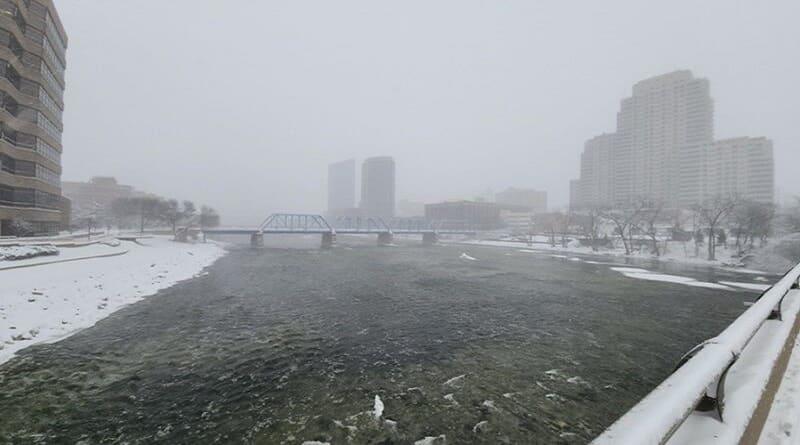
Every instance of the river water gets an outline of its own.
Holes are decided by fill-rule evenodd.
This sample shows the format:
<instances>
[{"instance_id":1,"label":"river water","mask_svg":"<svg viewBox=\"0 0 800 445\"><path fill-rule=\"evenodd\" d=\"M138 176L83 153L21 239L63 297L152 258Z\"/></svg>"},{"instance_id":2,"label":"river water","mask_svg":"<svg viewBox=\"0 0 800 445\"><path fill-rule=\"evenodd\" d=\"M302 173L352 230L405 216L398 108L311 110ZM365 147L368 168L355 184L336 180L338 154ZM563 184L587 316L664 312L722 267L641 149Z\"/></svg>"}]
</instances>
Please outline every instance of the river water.
<instances>
[{"instance_id":1,"label":"river water","mask_svg":"<svg viewBox=\"0 0 800 445\"><path fill-rule=\"evenodd\" d=\"M612 270L612 258L565 258L501 248L449 245L426 247L410 240L383 249L367 242L341 240L336 250L234 247L202 277L182 283L116 313L94 326L58 343L31 347L0 368L0 443L166 443L175 444L222 443L297 444L305 442L406 444L429 437L428 443L587 443L666 377L685 350L723 330L757 294L751 292L711 289L632 279ZM649 269L711 281L742 281L753 278L701 267L643 265ZM385 408L379 420L373 415L376 395Z\"/></svg>"}]
</instances>

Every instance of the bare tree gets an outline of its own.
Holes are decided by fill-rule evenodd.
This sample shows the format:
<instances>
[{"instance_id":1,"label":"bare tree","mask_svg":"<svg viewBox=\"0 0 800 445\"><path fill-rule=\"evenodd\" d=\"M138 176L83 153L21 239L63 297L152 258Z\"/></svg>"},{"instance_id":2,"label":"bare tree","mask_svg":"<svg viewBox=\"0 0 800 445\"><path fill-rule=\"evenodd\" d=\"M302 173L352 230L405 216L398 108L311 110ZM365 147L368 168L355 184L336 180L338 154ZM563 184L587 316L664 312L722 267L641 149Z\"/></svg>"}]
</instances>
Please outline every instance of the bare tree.
<instances>
[{"instance_id":1,"label":"bare tree","mask_svg":"<svg viewBox=\"0 0 800 445\"><path fill-rule=\"evenodd\" d=\"M116 221L117 227L121 228L125 227L127 228L131 219L138 214L139 207L136 204L132 198L120 198L113 201L111 205L111 214Z\"/></svg>"},{"instance_id":2,"label":"bare tree","mask_svg":"<svg viewBox=\"0 0 800 445\"><path fill-rule=\"evenodd\" d=\"M215 227L219 226L220 222L220 216L213 208L202 205L199 218L201 228L208 228Z\"/></svg>"},{"instance_id":3,"label":"bare tree","mask_svg":"<svg viewBox=\"0 0 800 445\"><path fill-rule=\"evenodd\" d=\"M794 197L795 202L792 205L788 207L785 218L787 227L790 231L795 233L800 231L800 197Z\"/></svg>"},{"instance_id":4,"label":"bare tree","mask_svg":"<svg viewBox=\"0 0 800 445\"><path fill-rule=\"evenodd\" d=\"M560 227L563 217L560 212L552 212L536 216L536 226L538 227L549 237L551 246L552 247L556 247L556 237Z\"/></svg>"},{"instance_id":5,"label":"bare tree","mask_svg":"<svg viewBox=\"0 0 800 445\"><path fill-rule=\"evenodd\" d=\"M643 199L639 206L640 210L638 214L638 219L634 224L652 241L652 253L658 257L661 253L658 242L658 231L657 224L661 217L664 207L663 202L659 201Z\"/></svg>"},{"instance_id":6,"label":"bare tree","mask_svg":"<svg viewBox=\"0 0 800 445\"><path fill-rule=\"evenodd\" d=\"M568 245L568 238L567 238L574 214L570 208L566 213L562 214L560 220L558 221L559 223L561 234L561 240L562 248L566 248Z\"/></svg>"},{"instance_id":7,"label":"bare tree","mask_svg":"<svg viewBox=\"0 0 800 445\"><path fill-rule=\"evenodd\" d=\"M178 222L182 219L182 211L180 205L177 200L172 199L164 202L164 216L166 220L170 225L172 229L173 235L176 234Z\"/></svg>"},{"instance_id":8,"label":"bare tree","mask_svg":"<svg viewBox=\"0 0 800 445\"><path fill-rule=\"evenodd\" d=\"M620 236L627 256L633 252L633 235L641 213L645 207L645 200L636 200L629 205L620 209L605 210L601 214L602 218L612 223L615 228L615 232Z\"/></svg>"},{"instance_id":9,"label":"bare tree","mask_svg":"<svg viewBox=\"0 0 800 445\"><path fill-rule=\"evenodd\" d=\"M753 247L756 240L760 241L761 246L765 245L768 237L772 234L773 223L776 213L776 209L774 205L769 203L763 203L752 201L746 201L739 204L731 215L731 232L736 238L737 255L743 255L745 252Z\"/></svg>"},{"instance_id":10,"label":"bare tree","mask_svg":"<svg viewBox=\"0 0 800 445\"><path fill-rule=\"evenodd\" d=\"M579 221L580 228L583 236L589 240L592 250L596 252L598 251L598 245L600 225L602 221L601 215L602 211L596 207L591 207L590 209L580 216Z\"/></svg>"},{"instance_id":11,"label":"bare tree","mask_svg":"<svg viewBox=\"0 0 800 445\"><path fill-rule=\"evenodd\" d=\"M704 225L707 230L708 236L708 260L712 261L716 259L716 240L718 229L725 218L736 208L737 200L735 197L730 197L719 196L708 199L701 203L694 206L694 210L698 217L700 224Z\"/></svg>"},{"instance_id":12,"label":"bare tree","mask_svg":"<svg viewBox=\"0 0 800 445\"><path fill-rule=\"evenodd\" d=\"M183 201L182 218L185 220L190 221L196 216L197 210L195 205L192 201L187 200Z\"/></svg>"}]
</instances>

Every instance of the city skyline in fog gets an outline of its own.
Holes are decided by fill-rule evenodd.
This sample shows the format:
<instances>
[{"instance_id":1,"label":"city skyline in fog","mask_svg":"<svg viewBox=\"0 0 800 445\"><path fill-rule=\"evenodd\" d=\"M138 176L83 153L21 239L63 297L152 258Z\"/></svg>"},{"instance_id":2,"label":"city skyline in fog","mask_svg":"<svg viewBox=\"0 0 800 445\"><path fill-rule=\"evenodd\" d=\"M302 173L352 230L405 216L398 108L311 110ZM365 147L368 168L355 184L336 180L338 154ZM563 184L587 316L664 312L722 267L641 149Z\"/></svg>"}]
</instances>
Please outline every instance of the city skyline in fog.
<instances>
[{"instance_id":1,"label":"city skyline in fog","mask_svg":"<svg viewBox=\"0 0 800 445\"><path fill-rule=\"evenodd\" d=\"M501 6L475 2L404 2L400 4L365 2L225 2L193 0L122 2L63 0L57 2L69 36L63 164L65 180L86 180L95 175L114 176L124 183L164 196L199 201L217 208L229 224L254 223L274 211L322 211L326 208L328 164L346 159L393 156L397 170L397 199L428 202L474 196L511 187L546 189L553 208L568 204L570 179L576 178L585 141L602 132L613 132L620 100L631 95L633 84L646 78L685 68L710 81L716 140L736 136L767 137L774 142L778 198L800 193L800 183L791 166L800 164L800 128L795 124L800 66L795 57L800 31L792 23L800 8L793 1L774 2L766 9L753 2L676 2L648 6L635 1L574 4L507 2Z\"/></svg>"}]
</instances>

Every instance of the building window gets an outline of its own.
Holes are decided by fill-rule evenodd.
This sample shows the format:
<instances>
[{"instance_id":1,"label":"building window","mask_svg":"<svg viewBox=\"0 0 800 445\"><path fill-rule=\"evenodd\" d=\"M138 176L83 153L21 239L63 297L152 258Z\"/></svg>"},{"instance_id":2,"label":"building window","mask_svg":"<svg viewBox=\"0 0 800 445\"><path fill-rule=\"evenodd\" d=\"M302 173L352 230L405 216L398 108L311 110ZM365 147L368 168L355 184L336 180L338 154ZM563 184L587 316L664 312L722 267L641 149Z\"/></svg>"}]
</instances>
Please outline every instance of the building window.
<instances>
[{"instance_id":1,"label":"building window","mask_svg":"<svg viewBox=\"0 0 800 445\"><path fill-rule=\"evenodd\" d=\"M53 91L60 97L57 98L61 101L63 93L63 86L61 86L50 71L46 64L41 63L40 66L40 72L44 80Z\"/></svg>"},{"instance_id":2,"label":"building window","mask_svg":"<svg viewBox=\"0 0 800 445\"><path fill-rule=\"evenodd\" d=\"M36 177L42 180L47 183L56 187L60 187L60 177L58 174L43 166L36 163Z\"/></svg>"},{"instance_id":3,"label":"building window","mask_svg":"<svg viewBox=\"0 0 800 445\"><path fill-rule=\"evenodd\" d=\"M37 138L36 141L36 151L42 156L56 164L60 165L61 159L61 154L56 150L48 144L42 140Z\"/></svg>"},{"instance_id":4,"label":"building window","mask_svg":"<svg viewBox=\"0 0 800 445\"><path fill-rule=\"evenodd\" d=\"M62 109L58 105L49 95L44 88L39 87L39 98L41 103L49 110L60 120L62 119L63 113Z\"/></svg>"},{"instance_id":5,"label":"building window","mask_svg":"<svg viewBox=\"0 0 800 445\"><path fill-rule=\"evenodd\" d=\"M37 125L42 129L50 136L55 140L61 142L61 130L57 127L48 119L40 112L38 112Z\"/></svg>"}]
</instances>

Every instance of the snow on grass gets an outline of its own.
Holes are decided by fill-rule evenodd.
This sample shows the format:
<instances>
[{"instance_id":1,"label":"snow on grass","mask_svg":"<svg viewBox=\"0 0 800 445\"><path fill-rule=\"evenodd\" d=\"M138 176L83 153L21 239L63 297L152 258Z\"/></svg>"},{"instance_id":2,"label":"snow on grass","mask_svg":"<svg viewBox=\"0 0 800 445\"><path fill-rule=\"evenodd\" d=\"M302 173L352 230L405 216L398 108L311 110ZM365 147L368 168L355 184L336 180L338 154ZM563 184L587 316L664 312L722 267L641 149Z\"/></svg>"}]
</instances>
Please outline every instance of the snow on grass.
<instances>
[{"instance_id":1,"label":"snow on grass","mask_svg":"<svg viewBox=\"0 0 800 445\"><path fill-rule=\"evenodd\" d=\"M673 275L655 273L643 269L612 267L611 269L621 273L628 278L679 284L695 287L723 290L733 290L732 288L721 284L699 281L693 278Z\"/></svg>"},{"instance_id":2,"label":"snow on grass","mask_svg":"<svg viewBox=\"0 0 800 445\"><path fill-rule=\"evenodd\" d=\"M37 343L56 341L92 325L117 310L181 281L194 277L225 253L218 244L184 244L157 237L141 241L142 245L126 242L117 247L99 244L62 250L59 259L115 254L115 256L42 265L18 269L0 270L0 364L10 359L17 351ZM18 263L33 264L37 262L47 263L50 258L37 258L21 261L7 262L14 265ZM9 265L2 262L0 267Z\"/></svg>"},{"instance_id":3,"label":"snow on grass","mask_svg":"<svg viewBox=\"0 0 800 445\"><path fill-rule=\"evenodd\" d=\"M53 245L32 245L24 246L0 246L0 262L5 261L14 261L31 258L42 256L54 256L59 254L59 250Z\"/></svg>"},{"instance_id":4,"label":"snow on grass","mask_svg":"<svg viewBox=\"0 0 800 445\"><path fill-rule=\"evenodd\" d=\"M701 249L695 253L692 243L670 242L667 250L661 252L661 256L655 256L646 251L627 254L621 248L594 250L589 247L580 246L574 242L565 247L559 243L555 246L550 245L548 237L536 237L534 243L530 244L526 242L518 241L490 240L455 240L443 241L446 243L511 248L526 253L554 253L553 258L570 258L566 254L582 254L596 256L635 258L711 266L738 273L761 275L775 275L768 272L737 267L730 267L738 261L731 256L735 253L735 249L721 250L717 251L718 259L714 261L710 261L705 258L705 250ZM592 264L606 264L587 261Z\"/></svg>"},{"instance_id":5,"label":"snow on grass","mask_svg":"<svg viewBox=\"0 0 800 445\"><path fill-rule=\"evenodd\" d=\"M114 243L108 242L97 242L77 247L65 247L57 248L58 252L57 256L48 256L47 258L37 257L33 257L11 261L0 261L0 270L18 268L22 266L39 265L47 263L53 263L90 258L98 256L118 254L126 253L133 244L129 243L122 244L118 242Z\"/></svg>"}]
</instances>

